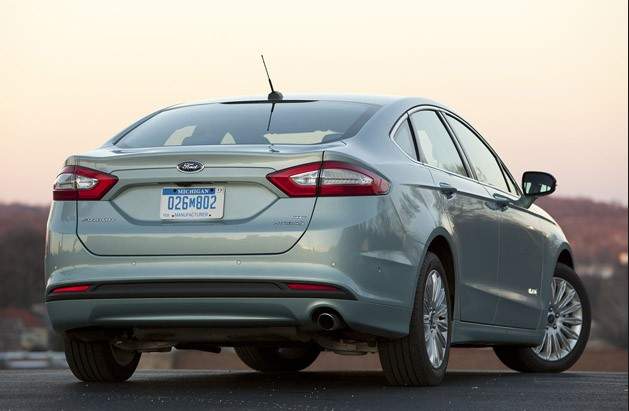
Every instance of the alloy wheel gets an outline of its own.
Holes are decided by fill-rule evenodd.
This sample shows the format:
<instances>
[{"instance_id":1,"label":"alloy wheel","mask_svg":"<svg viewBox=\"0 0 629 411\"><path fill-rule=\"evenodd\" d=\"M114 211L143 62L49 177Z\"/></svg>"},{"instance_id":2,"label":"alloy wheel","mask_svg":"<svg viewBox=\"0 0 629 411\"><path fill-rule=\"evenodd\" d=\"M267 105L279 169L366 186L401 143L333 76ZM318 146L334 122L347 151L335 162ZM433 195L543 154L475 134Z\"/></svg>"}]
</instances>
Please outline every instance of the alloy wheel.
<instances>
[{"instance_id":1,"label":"alloy wheel","mask_svg":"<svg viewBox=\"0 0 629 411\"><path fill-rule=\"evenodd\" d=\"M578 341L581 331L583 320L583 314L581 302L578 294L574 287L567 281L561 278L554 277L551 288L551 301L548 312L546 328L542 343L532 350L541 358L547 361L557 361L562 359L572 352Z\"/></svg>"},{"instance_id":2,"label":"alloy wheel","mask_svg":"<svg viewBox=\"0 0 629 411\"><path fill-rule=\"evenodd\" d=\"M443 363L447 347L449 319L445 287L440 274L436 269L429 272L424 288L423 301L423 324L425 344L429 360L433 368L439 368Z\"/></svg>"}]
</instances>

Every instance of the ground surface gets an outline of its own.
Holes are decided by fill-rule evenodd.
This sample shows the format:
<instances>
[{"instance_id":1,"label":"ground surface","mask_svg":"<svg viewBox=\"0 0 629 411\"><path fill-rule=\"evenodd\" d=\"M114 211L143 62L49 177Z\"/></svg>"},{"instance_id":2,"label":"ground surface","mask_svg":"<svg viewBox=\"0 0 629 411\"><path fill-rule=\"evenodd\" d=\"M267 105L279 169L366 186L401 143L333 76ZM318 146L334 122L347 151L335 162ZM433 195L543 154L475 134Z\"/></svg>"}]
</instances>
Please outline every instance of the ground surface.
<instances>
[{"instance_id":1,"label":"ground surface","mask_svg":"<svg viewBox=\"0 0 629 411\"><path fill-rule=\"evenodd\" d=\"M163 368L194 369L249 370L237 357L233 351L225 348L220 354L206 353L197 351L175 350L171 353L155 353L143 354L142 358L141 367L149 369ZM576 364L572 367L570 371L623 372L627 372L628 357L626 350L607 348L597 348L590 345ZM508 370L498 359L491 348L453 348L450 353L448 369L465 370L504 371ZM377 354L361 356L342 356L329 352L323 352L308 371L363 371L382 370Z\"/></svg>"},{"instance_id":2,"label":"ground surface","mask_svg":"<svg viewBox=\"0 0 629 411\"><path fill-rule=\"evenodd\" d=\"M503 372L449 372L443 386L428 388L402 388L386 386L382 374L374 371L330 372L306 372L296 375L265 375L251 372L233 371L161 371L138 371L129 382L121 384L89 384L76 382L68 371L0 371L0 410L43 409L59 409L74 410L85 409L102 410L183 409L187 408L202 409L329 409L393 410L402 409L449 409L572 410L585 409L592 410L627 410L627 373L568 373L553 375L527 375Z\"/></svg>"}]
</instances>

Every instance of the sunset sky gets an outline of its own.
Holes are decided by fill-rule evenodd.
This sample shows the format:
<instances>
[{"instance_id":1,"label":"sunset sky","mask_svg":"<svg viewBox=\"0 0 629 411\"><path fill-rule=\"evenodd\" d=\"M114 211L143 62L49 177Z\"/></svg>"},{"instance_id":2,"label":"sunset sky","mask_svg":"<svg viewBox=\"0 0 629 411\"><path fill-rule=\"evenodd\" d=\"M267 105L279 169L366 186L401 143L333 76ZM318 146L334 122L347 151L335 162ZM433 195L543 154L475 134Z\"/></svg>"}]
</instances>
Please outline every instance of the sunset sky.
<instances>
[{"instance_id":1,"label":"sunset sky","mask_svg":"<svg viewBox=\"0 0 629 411\"><path fill-rule=\"evenodd\" d=\"M160 107L181 102L225 96L267 93L267 85L258 54L264 52L276 86L284 92L337 92L425 96L443 102L470 121L491 142L517 177L526 169L551 171L559 180L558 196L586 196L627 204L627 58L627 1L443 1L377 2L377 8L367 1L131 1L50 1L0 0L0 202L47 203L51 197L51 184L67 156L94 148L136 119Z\"/></svg>"}]
</instances>

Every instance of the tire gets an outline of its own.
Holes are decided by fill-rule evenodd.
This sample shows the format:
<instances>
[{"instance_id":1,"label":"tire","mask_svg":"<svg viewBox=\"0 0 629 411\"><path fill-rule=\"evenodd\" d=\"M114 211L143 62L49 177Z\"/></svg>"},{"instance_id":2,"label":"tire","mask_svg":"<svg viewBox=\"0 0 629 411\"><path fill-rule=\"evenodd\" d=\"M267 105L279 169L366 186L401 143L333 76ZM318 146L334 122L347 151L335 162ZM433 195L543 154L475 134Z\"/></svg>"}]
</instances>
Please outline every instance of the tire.
<instances>
[{"instance_id":1,"label":"tire","mask_svg":"<svg viewBox=\"0 0 629 411\"><path fill-rule=\"evenodd\" d=\"M87 342L68 336L64 338L65 354L67 362L72 372L77 379L86 382L120 382L125 381L131 377L138 365L142 353L125 351L112 347L110 343L106 341L99 341Z\"/></svg>"},{"instance_id":2,"label":"tire","mask_svg":"<svg viewBox=\"0 0 629 411\"><path fill-rule=\"evenodd\" d=\"M320 352L320 348L315 345L303 345L305 346L282 347L267 347L247 346L235 347L235 351L238 357L249 367L254 370L261 372L298 372L310 366L317 358Z\"/></svg>"},{"instance_id":3,"label":"tire","mask_svg":"<svg viewBox=\"0 0 629 411\"><path fill-rule=\"evenodd\" d=\"M418 284L416 292L410 326L409 335L399 339L393 340L381 341L378 348L380 360L384 373L389 384L399 386L434 386L440 384L445 376L448 362L452 325L452 306L446 272L440 260L435 254L428 252L420 270ZM424 296L428 279L436 271L443 286L445 305L447 309L446 315L441 315L439 325L440 337L445 340L442 362L435 366L431 361L428 351L428 345L426 339L426 332L432 332L432 327L427 329L424 323L424 315L430 315L430 318L438 318L431 314L425 313ZM431 319L429 324L433 324Z\"/></svg>"},{"instance_id":4,"label":"tire","mask_svg":"<svg viewBox=\"0 0 629 411\"><path fill-rule=\"evenodd\" d=\"M552 358L542 358L542 356L547 357L545 349L541 354L537 354L536 349L553 347L553 344L544 346L544 343L537 347L494 347L494 351L503 364L512 369L521 372L534 372L541 373L562 372L572 367L581 356L586 346L589 337L591 321L591 315L589 299L582 282L573 269L566 265L559 263L555 272L553 282L560 280L566 281L575 290L580 302L581 321L579 334L575 344L569 351L564 344L566 354L560 354ZM568 338L562 330L561 321L567 321L560 315L551 324L550 321L557 310L549 311L547 321L547 332L561 334L563 341L576 341ZM577 306L570 301L568 308ZM573 325L576 318L568 318ZM562 345L557 346L555 341L555 348L561 348ZM575 316L572 312L568 317ZM551 307L556 305L551 301ZM544 342L548 341L545 336Z\"/></svg>"}]
</instances>

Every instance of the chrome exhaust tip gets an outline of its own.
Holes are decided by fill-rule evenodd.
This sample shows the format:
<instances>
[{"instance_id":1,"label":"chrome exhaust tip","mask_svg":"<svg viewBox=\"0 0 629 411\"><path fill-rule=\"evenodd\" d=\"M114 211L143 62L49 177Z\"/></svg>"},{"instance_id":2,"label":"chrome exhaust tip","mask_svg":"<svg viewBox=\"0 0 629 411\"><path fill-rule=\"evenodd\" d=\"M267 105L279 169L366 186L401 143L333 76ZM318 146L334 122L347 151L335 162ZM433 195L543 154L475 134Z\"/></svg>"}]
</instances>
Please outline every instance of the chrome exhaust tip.
<instances>
[{"instance_id":1,"label":"chrome exhaust tip","mask_svg":"<svg viewBox=\"0 0 629 411\"><path fill-rule=\"evenodd\" d=\"M322 312L317 317L316 322L319 328L325 331L332 331L341 328L342 322L338 315L328 312Z\"/></svg>"}]
</instances>

